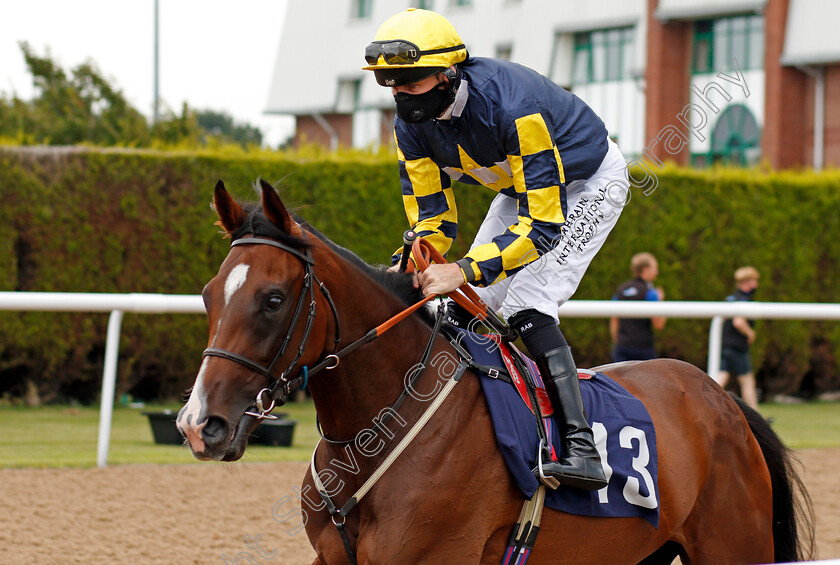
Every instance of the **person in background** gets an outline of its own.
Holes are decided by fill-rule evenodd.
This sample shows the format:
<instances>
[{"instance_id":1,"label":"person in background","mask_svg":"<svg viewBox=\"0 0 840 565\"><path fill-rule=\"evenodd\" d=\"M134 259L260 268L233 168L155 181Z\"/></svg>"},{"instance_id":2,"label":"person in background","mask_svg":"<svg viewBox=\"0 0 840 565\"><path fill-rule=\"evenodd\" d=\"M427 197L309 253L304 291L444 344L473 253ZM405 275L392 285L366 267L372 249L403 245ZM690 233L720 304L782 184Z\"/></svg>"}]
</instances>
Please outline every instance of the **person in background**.
<instances>
[{"instance_id":1,"label":"person in background","mask_svg":"<svg viewBox=\"0 0 840 565\"><path fill-rule=\"evenodd\" d=\"M667 322L665 317L620 319L614 316L610 321L610 331L613 344L612 358L614 362L653 359L658 357L655 347L653 330L662 330ZM651 253L642 252L634 255L631 259L631 270L634 277L619 286L612 297L613 300L635 300L658 301L664 300L664 290L660 287L654 287L654 282L659 274L657 261Z\"/></svg>"},{"instance_id":2,"label":"person in background","mask_svg":"<svg viewBox=\"0 0 840 565\"><path fill-rule=\"evenodd\" d=\"M743 317L736 317L725 321L723 329L720 371L715 379L722 387L726 387L732 374L736 376L740 391L741 398L752 408L757 409L758 401L755 378L752 369L750 354L750 345L755 341L754 320L748 320ZM760 274L754 267L746 266L736 270L734 275L736 286L735 293L726 297L726 301L751 301L758 286Z\"/></svg>"}]
</instances>

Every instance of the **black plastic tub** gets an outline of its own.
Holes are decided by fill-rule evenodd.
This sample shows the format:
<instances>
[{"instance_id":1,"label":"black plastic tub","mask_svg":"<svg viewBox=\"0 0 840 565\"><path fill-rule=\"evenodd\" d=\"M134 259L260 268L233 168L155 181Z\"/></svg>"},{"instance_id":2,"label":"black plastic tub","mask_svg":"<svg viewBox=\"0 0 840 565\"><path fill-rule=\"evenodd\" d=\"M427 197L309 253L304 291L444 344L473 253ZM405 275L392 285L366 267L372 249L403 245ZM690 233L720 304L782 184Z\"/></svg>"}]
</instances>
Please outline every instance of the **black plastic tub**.
<instances>
[{"instance_id":1,"label":"black plastic tub","mask_svg":"<svg viewBox=\"0 0 840 565\"><path fill-rule=\"evenodd\" d=\"M251 435L250 443L272 446L291 446L293 437L294 429L297 423L295 420L281 419L275 420L263 420Z\"/></svg>"},{"instance_id":2,"label":"black plastic tub","mask_svg":"<svg viewBox=\"0 0 840 565\"><path fill-rule=\"evenodd\" d=\"M272 446L291 446L296 421L287 419L288 414L278 413L278 420L263 420L253 433L250 439L250 443ZM148 417L152 431L153 437L156 444L183 445L185 440L177 428L176 424L177 412L169 410L155 412L145 411L141 413Z\"/></svg>"},{"instance_id":3,"label":"black plastic tub","mask_svg":"<svg viewBox=\"0 0 840 565\"><path fill-rule=\"evenodd\" d=\"M180 445L184 443L184 438L178 430L176 424L177 412L166 410L161 412L141 412L148 417L152 430L155 443L160 444L169 444Z\"/></svg>"}]
</instances>

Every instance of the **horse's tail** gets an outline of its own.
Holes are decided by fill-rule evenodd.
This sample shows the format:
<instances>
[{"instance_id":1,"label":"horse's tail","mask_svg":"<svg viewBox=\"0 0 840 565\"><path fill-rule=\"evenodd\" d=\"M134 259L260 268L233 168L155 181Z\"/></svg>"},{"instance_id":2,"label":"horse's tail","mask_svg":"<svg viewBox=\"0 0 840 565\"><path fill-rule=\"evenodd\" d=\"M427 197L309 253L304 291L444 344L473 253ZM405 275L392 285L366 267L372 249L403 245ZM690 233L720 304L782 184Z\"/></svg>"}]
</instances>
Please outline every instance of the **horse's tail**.
<instances>
[{"instance_id":1,"label":"horse's tail","mask_svg":"<svg viewBox=\"0 0 840 565\"><path fill-rule=\"evenodd\" d=\"M773 529L775 560L778 563L800 561L814 558L815 544L814 514L811 500L801 478L794 467L794 463L799 463L792 453L762 416L739 398L732 395L744 414L751 430L760 446L771 477L773 505Z\"/></svg>"}]
</instances>

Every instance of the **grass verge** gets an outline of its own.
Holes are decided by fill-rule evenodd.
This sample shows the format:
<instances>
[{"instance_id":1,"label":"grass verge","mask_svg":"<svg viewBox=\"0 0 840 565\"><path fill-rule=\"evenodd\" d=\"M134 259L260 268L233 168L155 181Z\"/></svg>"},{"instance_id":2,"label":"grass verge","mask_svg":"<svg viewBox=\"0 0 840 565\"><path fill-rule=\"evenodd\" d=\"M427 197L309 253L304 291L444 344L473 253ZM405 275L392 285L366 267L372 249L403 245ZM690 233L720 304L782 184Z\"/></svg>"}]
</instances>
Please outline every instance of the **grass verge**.
<instances>
[{"instance_id":1,"label":"grass verge","mask_svg":"<svg viewBox=\"0 0 840 565\"><path fill-rule=\"evenodd\" d=\"M38 408L3 406L0 410L0 468L29 467L94 467L96 462L99 410L95 407L50 406ZM166 409L179 410L180 404L146 406L143 410L119 406L114 410L108 462L112 464L174 464L197 463L188 447L155 444L147 418L140 412ZM840 447L840 402L792 404L761 404L760 411L765 417L773 419L773 427L787 444L794 449ZM315 427L315 411L311 401L285 405L280 410L297 422L292 447L249 446L242 460L248 462L307 461L318 439Z\"/></svg>"},{"instance_id":2,"label":"grass verge","mask_svg":"<svg viewBox=\"0 0 840 565\"><path fill-rule=\"evenodd\" d=\"M774 429L788 446L795 449L835 447L840 446L840 402L804 402L797 404L775 404L771 403L759 405L759 411L765 418L772 418L772 425Z\"/></svg>"},{"instance_id":3,"label":"grass verge","mask_svg":"<svg viewBox=\"0 0 840 565\"><path fill-rule=\"evenodd\" d=\"M96 465L99 412L98 407L47 406L39 408L11 407L0 407L0 468L21 467L91 467ZM109 464L128 464L151 463L159 464L198 463L187 446L155 444L148 419L141 412L168 409L179 411L181 404L148 405L141 410L119 406L114 409L108 460ZM250 462L298 461L308 460L318 439L315 427L315 412L312 402L291 403L278 410L297 422L291 447L249 446L242 460Z\"/></svg>"}]
</instances>

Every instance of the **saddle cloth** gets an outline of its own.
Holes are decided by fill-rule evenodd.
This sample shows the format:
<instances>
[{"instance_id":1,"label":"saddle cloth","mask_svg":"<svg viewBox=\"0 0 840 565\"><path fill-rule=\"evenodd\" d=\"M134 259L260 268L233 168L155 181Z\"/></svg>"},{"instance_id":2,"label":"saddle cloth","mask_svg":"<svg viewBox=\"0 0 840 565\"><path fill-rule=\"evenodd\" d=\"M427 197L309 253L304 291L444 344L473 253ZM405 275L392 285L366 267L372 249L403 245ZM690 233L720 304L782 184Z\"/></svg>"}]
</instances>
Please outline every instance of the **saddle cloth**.
<instances>
[{"instance_id":1,"label":"saddle cloth","mask_svg":"<svg viewBox=\"0 0 840 565\"><path fill-rule=\"evenodd\" d=\"M547 491L546 506L572 514L607 517L642 517L658 528L659 512L656 439L653 424L644 405L619 384L605 374L587 372L580 381L581 394L609 485L598 491L586 491L562 486L556 490ZM498 445L509 470L522 493L530 499L540 484L531 471L536 465L539 439L535 417L513 386L505 380L489 376L495 368L503 373L507 371L502 355L520 354L486 336L456 329L455 338L471 355L480 368L480 380L488 405ZM547 430L558 456L562 456L562 441L557 425L548 425ZM530 376L531 382L541 382L537 376ZM525 357L524 366L534 365Z\"/></svg>"}]
</instances>

